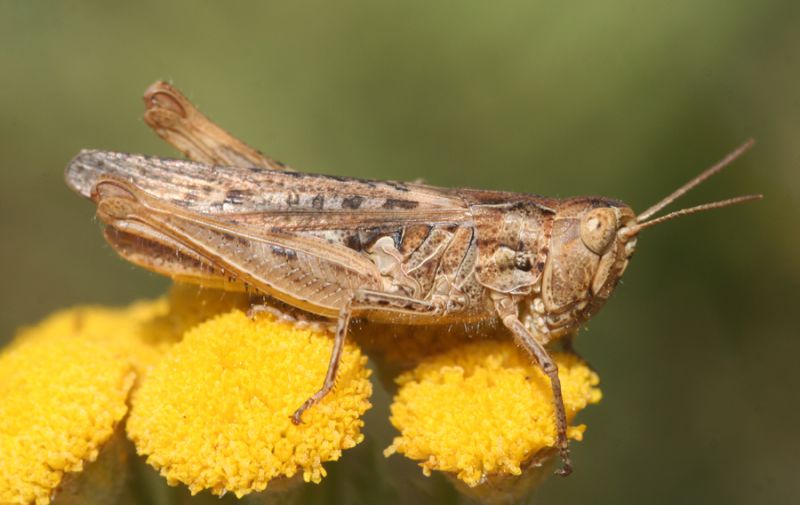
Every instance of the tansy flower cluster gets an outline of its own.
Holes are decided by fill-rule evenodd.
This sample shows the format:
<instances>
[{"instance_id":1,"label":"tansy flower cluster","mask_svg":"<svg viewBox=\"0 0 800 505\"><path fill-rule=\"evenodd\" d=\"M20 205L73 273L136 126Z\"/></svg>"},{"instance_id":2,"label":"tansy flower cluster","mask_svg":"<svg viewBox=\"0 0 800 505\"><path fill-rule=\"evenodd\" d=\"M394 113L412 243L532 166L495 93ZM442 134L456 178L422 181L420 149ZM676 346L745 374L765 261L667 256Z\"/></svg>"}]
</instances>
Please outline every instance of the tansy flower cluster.
<instances>
[{"instance_id":1,"label":"tansy flower cluster","mask_svg":"<svg viewBox=\"0 0 800 505\"><path fill-rule=\"evenodd\" d=\"M333 337L320 327L280 321L268 314L246 315L250 299L240 294L176 285L168 298L131 304L128 308L80 307L55 313L37 325L22 330L0 356L0 504L48 504L78 486L85 495L82 503L109 503L122 489L107 472L101 484L81 482L101 472L82 472L89 465L120 465L120 440L127 435L141 455L173 485L185 485L194 494L206 489L217 495L261 492L278 482L320 482L326 474L323 462L332 461L363 440L361 415L370 407L371 386L366 358L354 341L347 344L334 392L304 414L304 424L294 426L289 415L323 383ZM395 378L398 388L391 410L391 421L400 433L384 454L400 453L420 462L424 473L441 470L469 487L521 475L549 460L556 437L548 379L507 339L464 340L443 338L451 348L432 355L427 352L430 329L405 337L402 354L375 351L379 368L396 370L401 359L407 370ZM597 376L574 355L557 355L569 419L585 406L600 400ZM570 427L569 437L580 441L585 427ZM368 338L392 349L379 334ZM369 326L357 340L364 342Z\"/></svg>"},{"instance_id":2,"label":"tansy flower cluster","mask_svg":"<svg viewBox=\"0 0 800 505\"><path fill-rule=\"evenodd\" d=\"M215 291L178 286L169 299L140 303L119 310L87 306L57 313L35 326L21 331L0 359L0 504L47 504L95 459L118 431L125 430L139 452L174 485L184 483L194 493L207 488L219 495L229 491L240 496L265 489L270 481L301 475L305 481L319 482L326 473L321 463L338 459L342 451L362 441L360 416L368 409L371 390L365 358L354 344L346 347L337 389L304 417L304 423L296 427L289 418L294 409L320 386L325 373L332 339L324 332L301 329L268 316L248 317L242 312L244 297Z\"/></svg>"}]
</instances>

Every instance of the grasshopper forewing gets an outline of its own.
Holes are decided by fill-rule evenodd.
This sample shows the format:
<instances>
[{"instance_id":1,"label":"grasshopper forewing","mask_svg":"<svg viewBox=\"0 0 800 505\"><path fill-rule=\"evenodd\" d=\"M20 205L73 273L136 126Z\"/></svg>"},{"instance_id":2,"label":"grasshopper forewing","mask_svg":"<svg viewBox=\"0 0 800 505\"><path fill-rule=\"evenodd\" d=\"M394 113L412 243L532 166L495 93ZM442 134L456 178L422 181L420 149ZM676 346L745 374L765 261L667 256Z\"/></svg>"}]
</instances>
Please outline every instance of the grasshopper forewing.
<instances>
[{"instance_id":1,"label":"grasshopper forewing","mask_svg":"<svg viewBox=\"0 0 800 505\"><path fill-rule=\"evenodd\" d=\"M510 192L436 188L422 184L358 179L296 172L239 141L201 115L175 88L158 82L146 91L147 121L159 135L197 162L102 151L83 151L67 166L66 179L71 188L95 202L108 241L125 259L175 279L228 289L250 289L307 312L337 320L333 349L324 385L293 414L294 421L332 389L351 316L402 324L435 324L500 319L518 344L530 354L551 380L559 448L563 462L562 474L570 473L566 419L557 368L545 347L551 340L570 336L605 304L626 268L640 230L673 217L759 198L760 194L706 204L647 221L649 217L729 163L749 147L749 142L638 217L629 206L616 200L600 197L551 198Z\"/></svg>"}]
</instances>

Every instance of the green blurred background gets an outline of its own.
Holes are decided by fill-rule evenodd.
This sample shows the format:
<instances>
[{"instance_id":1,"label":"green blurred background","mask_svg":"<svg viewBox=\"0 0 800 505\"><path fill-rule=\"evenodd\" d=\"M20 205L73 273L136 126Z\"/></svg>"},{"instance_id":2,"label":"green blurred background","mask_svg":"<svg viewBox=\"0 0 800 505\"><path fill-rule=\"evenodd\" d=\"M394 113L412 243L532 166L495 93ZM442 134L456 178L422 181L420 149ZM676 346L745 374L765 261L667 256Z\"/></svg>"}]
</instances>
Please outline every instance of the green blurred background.
<instances>
[{"instance_id":1,"label":"green blurred background","mask_svg":"<svg viewBox=\"0 0 800 505\"><path fill-rule=\"evenodd\" d=\"M103 242L92 205L70 192L62 182L62 167L82 148L99 148L175 156L141 121L143 89L155 79L172 80L211 117L253 145L302 170L375 178L426 179L430 184L517 190L556 196L595 194L618 197L641 211L752 135L758 146L731 169L680 202L685 205L751 192L765 192L765 201L685 219L648 231L614 299L579 337L576 346L601 374L605 400L581 415L589 427L585 441L574 445L575 474L568 479L551 478L539 493L541 503L794 503L800 496L797 455L800 448L798 302L800 298L800 3L789 1L607 1L383 2L322 0L285 2L0 2L0 277L3 281L0 341L8 341L18 326L34 322L56 309L82 303L120 304L165 292L167 281L121 261ZM410 494L397 469L417 474L411 463L388 463L376 454L392 437L384 401L370 412L368 449L376 455L365 470L345 461L330 465L332 477L311 495L352 503L403 502ZM433 500L456 499L442 479L420 484Z\"/></svg>"}]
</instances>

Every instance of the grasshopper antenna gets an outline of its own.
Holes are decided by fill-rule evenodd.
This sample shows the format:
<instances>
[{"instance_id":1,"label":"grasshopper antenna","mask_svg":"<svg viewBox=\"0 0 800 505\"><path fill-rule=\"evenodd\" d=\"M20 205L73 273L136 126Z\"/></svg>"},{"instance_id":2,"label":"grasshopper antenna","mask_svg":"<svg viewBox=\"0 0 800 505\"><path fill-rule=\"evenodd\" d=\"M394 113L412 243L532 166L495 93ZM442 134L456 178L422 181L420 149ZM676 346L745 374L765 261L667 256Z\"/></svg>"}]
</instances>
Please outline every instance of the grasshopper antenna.
<instances>
[{"instance_id":1,"label":"grasshopper antenna","mask_svg":"<svg viewBox=\"0 0 800 505\"><path fill-rule=\"evenodd\" d=\"M707 203L688 208L678 210L657 218L629 227L626 235L633 235L644 229L673 219L681 216L688 215L713 209L726 207L737 204L755 200L759 200L763 198L763 194L751 194L714 202Z\"/></svg>"},{"instance_id":2,"label":"grasshopper antenna","mask_svg":"<svg viewBox=\"0 0 800 505\"><path fill-rule=\"evenodd\" d=\"M755 142L752 137L745 142L717 163L689 181L669 195L637 216L637 223L643 223L655 214L715 174L719 172L738 158L751 148ZM692 212L685 212L685 214L707 210L700 206L690 209L683 209L687 211L692 210ZM722 202L714 202L710 208L719 208ZM738 201L733 201L723 206L741 203Z\"/></svg>"},{"instance_id":3,"label":"grasshopper antenna","mask_svg":"<svg viewBox=\"0 0 800 505\"><path fill-rule=\"evenodd\" d=\"M683 216L715 209L722 208L750 201L762 199L764 195L758 194L745 195L699 205L674 211L658 218L649 219L655 214L733 162L753 146L755 140L751 138L714 165L689 181L669 195L639 215L636 219L637 224L627 227L621 231L624 236L630 237L636 235L643 229Z\"/></svg>"}]
</instances>

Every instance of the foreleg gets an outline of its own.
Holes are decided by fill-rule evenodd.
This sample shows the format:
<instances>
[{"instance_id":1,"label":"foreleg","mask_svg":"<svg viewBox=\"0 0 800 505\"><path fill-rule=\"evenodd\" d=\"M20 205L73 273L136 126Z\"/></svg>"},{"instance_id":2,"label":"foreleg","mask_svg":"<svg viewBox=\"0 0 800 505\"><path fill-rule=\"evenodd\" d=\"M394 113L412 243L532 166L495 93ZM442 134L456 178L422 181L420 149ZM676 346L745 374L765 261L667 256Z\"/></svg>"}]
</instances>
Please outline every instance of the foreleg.
<instances>
[{"instance_id":1,"label":"foreleg","mask_svg":"<svg viewBox=\"0 0 800 505\"><path fill-rule=\"evenodd\" d=\"M495 299L495 307L503 323L512 333L516 342L528 352L537 362L543 371L549 378L552 390L557 432L557 446L562 460L563 466L557 473L563 476L569 475L572 470L569 449L569 443L566 432L567 428L566 414L562 394L561 386L557 366L548 353L543 344L536 339L527 329L518 318L517 311L517 305L510 296L502 296Z\"/></svg>"}]
</instances>

